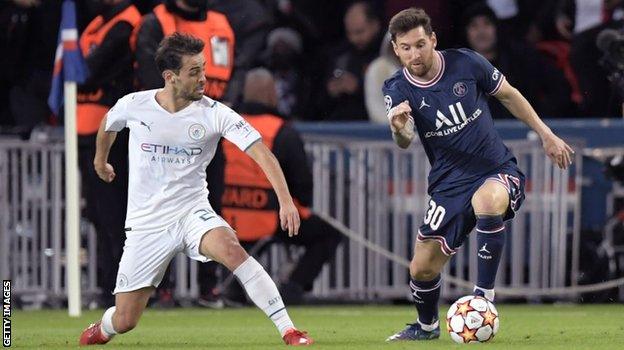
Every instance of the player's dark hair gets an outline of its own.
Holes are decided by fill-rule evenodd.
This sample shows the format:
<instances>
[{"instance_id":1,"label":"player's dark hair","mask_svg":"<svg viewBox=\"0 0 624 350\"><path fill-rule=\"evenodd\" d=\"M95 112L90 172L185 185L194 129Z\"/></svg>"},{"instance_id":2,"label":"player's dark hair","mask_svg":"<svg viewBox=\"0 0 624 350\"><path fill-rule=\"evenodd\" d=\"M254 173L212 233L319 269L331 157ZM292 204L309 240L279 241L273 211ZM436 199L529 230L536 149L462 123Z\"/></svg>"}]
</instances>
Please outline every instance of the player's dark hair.
<instances>
[{"instance_id":1,"label":"player's dark hair","mask_svg":"<svg viewBox=\"0 0 624 350\"><path fill-rule=\"evenodd\" d=\"M182 67L182 56L187 55L195 55L203 52L204 45L203 41L193 36L176 32L171 35L164 38L160 43L155 56L155 61L160 74L166 70L173 70L177 75Z\"/></svg>"},{"instance_id":2,"label":"player's dark hair","mask_svg":"<svg viewBox=\"0 0 624 350\"><path fill-rule=\"evenodd\" d=\"M391 39L395 41L397 35L406 33L415 28L422 26L427 35L431 35L433 31L429 15L421 8L409 8L401 11L392 17L389 24L389 31L391 35Z\"/></svg>"}]
</instances>

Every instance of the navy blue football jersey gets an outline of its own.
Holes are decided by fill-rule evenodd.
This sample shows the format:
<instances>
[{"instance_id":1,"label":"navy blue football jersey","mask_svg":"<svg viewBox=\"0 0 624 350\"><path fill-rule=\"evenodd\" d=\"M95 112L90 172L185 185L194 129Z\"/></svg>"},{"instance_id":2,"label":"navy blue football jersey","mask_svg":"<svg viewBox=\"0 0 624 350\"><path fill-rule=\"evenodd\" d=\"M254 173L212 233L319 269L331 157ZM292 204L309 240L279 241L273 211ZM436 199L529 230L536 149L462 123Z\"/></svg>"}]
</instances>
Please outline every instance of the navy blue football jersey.
<instances>
[{"instance_id":1,"label":"navy blue football jersey","mask_svg":"<svg viewBox=\"0 0 624 350\"><path fill-rule=\"evenodd\" d=\"M384 83L383 92L387 111L404 101L408 100L419 136L432 167L429 176L429 194L456 189L473 182L510 160L515 160L495 129L487 101L488 95L493 95L499 90L505 77L483 57L476 52L466 49L449 49L435 52L441 61L441 70L430 82L419 82L404 68L398 71Z\"/></svg>"}]
</instances>

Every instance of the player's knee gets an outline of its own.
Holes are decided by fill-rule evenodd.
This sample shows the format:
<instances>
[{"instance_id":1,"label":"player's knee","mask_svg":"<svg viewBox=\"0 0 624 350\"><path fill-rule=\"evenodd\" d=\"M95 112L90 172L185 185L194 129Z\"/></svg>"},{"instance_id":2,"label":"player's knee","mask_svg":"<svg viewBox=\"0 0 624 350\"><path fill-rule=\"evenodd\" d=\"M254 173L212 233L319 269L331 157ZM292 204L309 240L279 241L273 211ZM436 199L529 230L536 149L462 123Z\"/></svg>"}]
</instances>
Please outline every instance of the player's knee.
<instances>
[{"instance_id":1,"label":"player's knee","mask_svg":"<svg viewBox=\"0 0 624 350\"><path fill-rule=\"evenodd\" d=\"M233 238L227 238L223 244L223 261L226 266L234 265L238 265L243 262L247 259L248 255L244 249L240 244L236 238L232 237Z\"/></svg>"},{"instance_id":2,"label":"player's knee","mask_svg":"<svg viewBox=\"0 0 624 350\"><path fill-rule=\"evenodd\" d=\"M410 273L411 278L418 281L429 281L434 279L439 273L439 271L437 271L430 266L419 263L412 260L409 267Z\"/></svg>"},{"instance_id":3,"label":"player's knee","mask_svg":"<svg viewBox=\"0 0 624 350\"><path fill-rule=\"evenodd\" d=\"M475 213L499 214L503 214L507 208L508 204L508 195L501 191L491 191L487 192L483 192L479 193L472 198L472 203Z\"/></svg>"}]
</instances>

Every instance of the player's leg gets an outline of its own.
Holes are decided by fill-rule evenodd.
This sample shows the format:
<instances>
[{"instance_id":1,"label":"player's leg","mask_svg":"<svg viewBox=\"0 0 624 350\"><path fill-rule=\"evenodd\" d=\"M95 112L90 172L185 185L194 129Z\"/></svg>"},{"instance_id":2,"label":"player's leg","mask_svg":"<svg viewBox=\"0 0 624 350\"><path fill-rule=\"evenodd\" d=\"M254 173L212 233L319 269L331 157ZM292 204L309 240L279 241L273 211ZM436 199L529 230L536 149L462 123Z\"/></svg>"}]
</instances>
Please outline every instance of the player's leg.
<instances>
[{"instance_id":1,"label":"player's leg","mask_svg":"<svg viewBox=\"0 0 624 350\"><path fill-rule=\"evenodd\" d=\"M416 242L414 250L414 256L410 264L410 286L418 313L418 322L427 330L435 329L438 318L438 304L440 293L441 278L440 274L444 266L449 259L449 256L443 253L439 241L427 240L428 241Z\"/></svg>"},{"instance_id":2,"label":"player's leg","mask_svg":"<svg viewBox=\"0 0 624 350\"><path fill-rule=\"evenodd\" d=\"M432 239L430 240L416 241L414 249L414 255L410 263L410 287L418 314L418 318L416 323L410 324L403 330L389 337L386 341L405 340L425 340L439 338L438 303L440 296L441 277L440 274L444 266L449 259L449 255L445 254L442 247L443 243Z\"/></svg>"},{"instance_id":3,"label":"player's leg","mask_svg":"<svg viewBox=\"0 0 624 350\"><path fill-rule=\"evenodd\" d=\"M176 249L176 245L169 231L164 230L160 232L134 232L127 235L122 256L120 261L115 290L115 305L105 311L101 321L91 325L83 332L80 338L80 345L105 344L116 334L128 332L136 326L142 314L153 291L160 283L167 267L171 260L180 249Z\"/></svg>"},{"instance_id":4,"label":"player's leg","mask_svg":"<svg viewBox=\"0 0 624 350\"><path fill-rule=\"evenodd\" d=\"M261 265L242 248L235 234L231 228L222 226L214 228L202 235L199 245L199 253L204 257L210 258L222 264L232 272L240 282L251 300L272 320L286 343L292 345L307 345L314 342L302 332L297 330L289 316L275 283ZM189 255L194 258L191 245Z\"/></svg>"},{"instance_id":5,"label":"player's leg","mask_svg":"<svg viewBox=\"0 0 624 350\"><path fill-rule=\"evenodd\" d=\"M477 220L476 228L477 232L478 266L478 272L475 290L477 294L482 295L492 301L494 300L494 284L505 241L505 231L504 216L508 209L510 201L509 194L506 186L499 182L488 180L474 193L471 201Z\"/></svg>"},{"instance_id":6,"label":"player's leg","mask_svg":"<svg viewBox=\"0 0 624 350\"><path fill-rule=\"evenodd\" d=\"M153 287L147 287L131 292L117 293L115 297L115 307L109 308L102 319L103 330L110 335L125 333L135 328L143 312L147 305L147 303L155 288Z\"/></svg>"},{"instance_id":7,"label":"player's leg","mask_svg":"<svg viewBox=\"0 0 624 350\"><path fill-rule=\"evenodd\" d=\"M80 338L80 345L106 344L114 335L125 333L135 328L146 306L150 296L154 292L154 287L147 287L134 291L115 294L115 306L111 307L105 311L101 321L91 325L83 332Z\"/></svg>"}]
</instances>

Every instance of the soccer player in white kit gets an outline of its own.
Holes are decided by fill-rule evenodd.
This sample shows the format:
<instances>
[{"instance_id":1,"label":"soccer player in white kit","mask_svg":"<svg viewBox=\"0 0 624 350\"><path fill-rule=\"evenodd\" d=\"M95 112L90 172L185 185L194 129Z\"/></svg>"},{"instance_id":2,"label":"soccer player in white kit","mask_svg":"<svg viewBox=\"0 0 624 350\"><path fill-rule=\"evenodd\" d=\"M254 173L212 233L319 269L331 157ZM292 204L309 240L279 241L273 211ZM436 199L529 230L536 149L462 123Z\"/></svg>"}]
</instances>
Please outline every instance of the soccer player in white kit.
<instances>
[{"instance_id":1,"label":"soccer player in white kit","mask_svg":"<svg viewBox=\"0 0 624 350\"><path fill-rule=\"evenodd\" d=\"M184 252L188 257L203 262L214 260L224 265L238 278L252 301L273 321L287 345L308 345L314 343L311 338L294 327L274 282L260 264L241 247L232 228L209 205L205 170L212 158L221 137L225 137L254 159L264 171L273 186L280 203L280 225L292 236L298 233L300 220L281 169L275 157L261 140L260 134L239 115L230 108L203 95L205 84L203 42L192 36L176 33L163 39L156 53L156 63L165 81L165 88L132 93L121 98L103 120L97 135L97 147L94 165L99 177L108 183L115 179L114 168L106 161L117 132L126 127L130 129L129 152L129 189L126 225L127 236L119 268L115 292L115 305L107 310L100 321L88 327L80 337L80 345L105 344L116 334L128 332L136 326L151 294L161 281L171 259L179 252Z\"/></svg>"}]
</instances>

